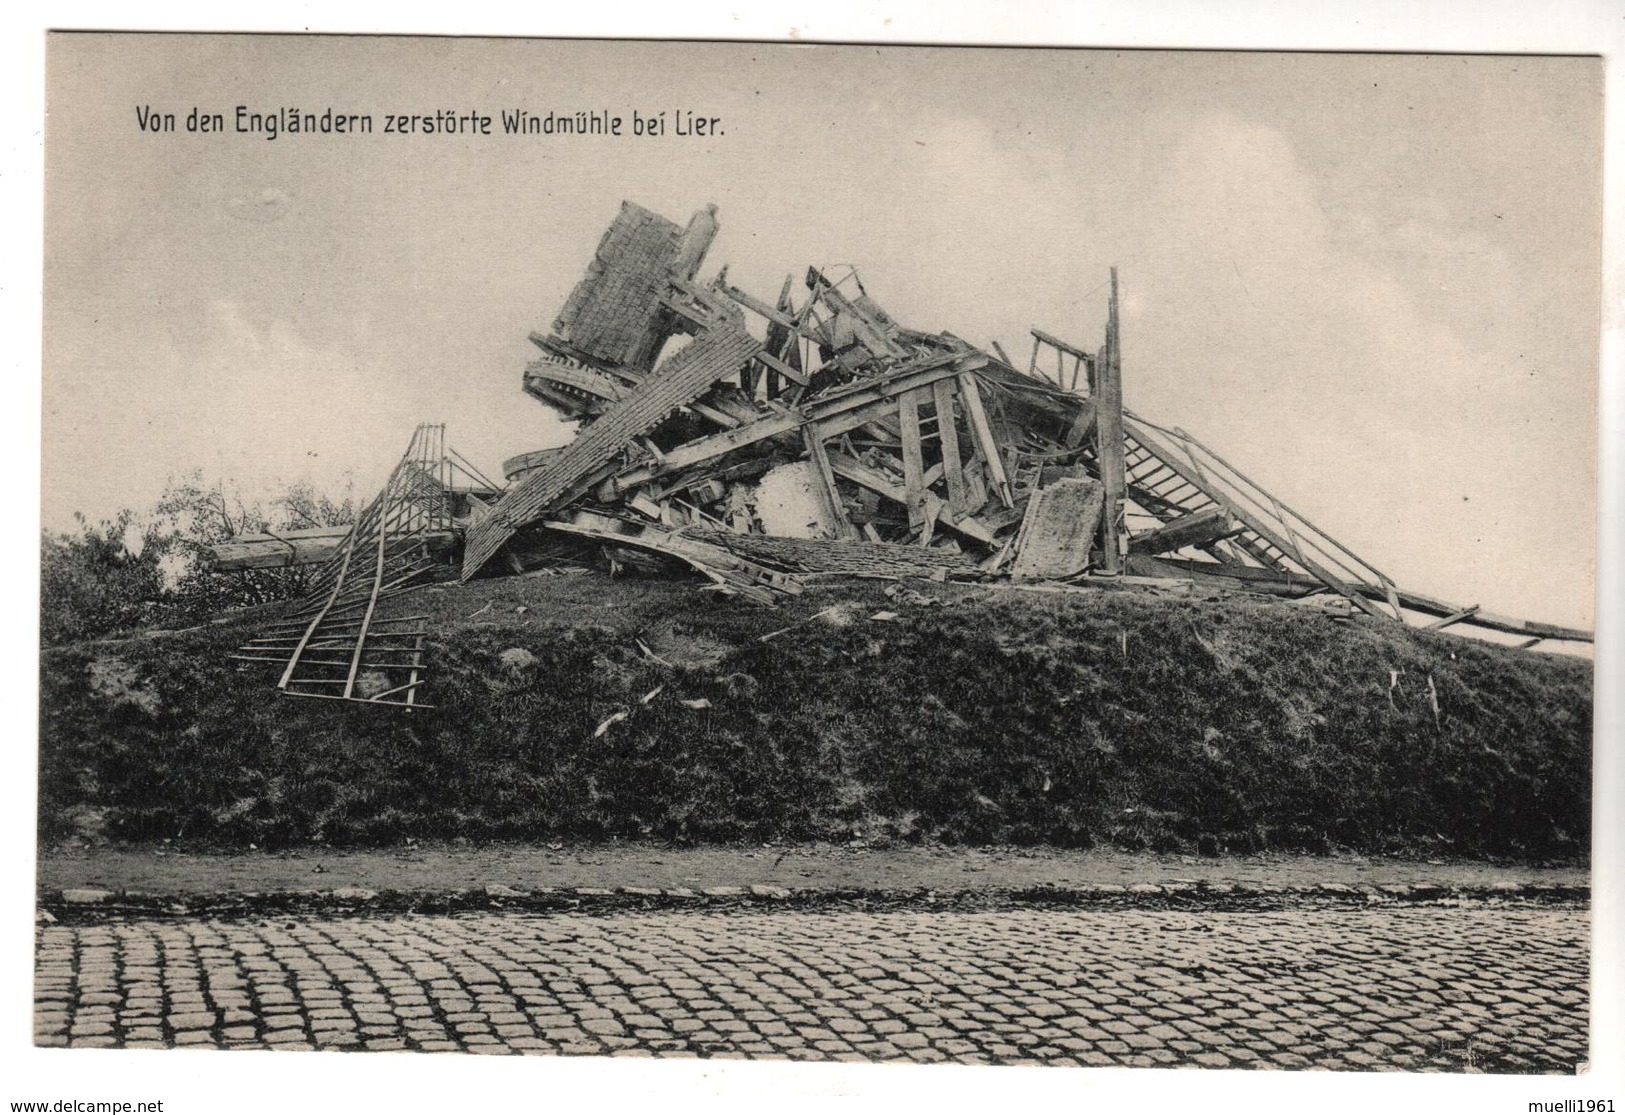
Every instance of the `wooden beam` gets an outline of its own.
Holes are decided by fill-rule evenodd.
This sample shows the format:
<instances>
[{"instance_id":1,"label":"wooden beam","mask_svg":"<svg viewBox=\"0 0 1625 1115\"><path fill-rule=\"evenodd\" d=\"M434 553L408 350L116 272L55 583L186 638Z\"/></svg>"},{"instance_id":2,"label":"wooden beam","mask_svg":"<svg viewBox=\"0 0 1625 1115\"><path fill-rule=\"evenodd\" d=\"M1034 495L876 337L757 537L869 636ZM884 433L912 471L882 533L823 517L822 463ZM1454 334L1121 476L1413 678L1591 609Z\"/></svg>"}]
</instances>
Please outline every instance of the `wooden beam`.
<instances>
[{"instance_id":1,"label":"wooden beam","mask_svg":"<svg viewBox=\"0 0 1625 1115\"><path fill-rule=\"evenodd\" d=\"M809 384L810 380L802 371L788 363L770 354L764 349L754 354L753 360L761 364L770 371L774 371L800 385L805 386Z\"/></svg>"},{"instance_id":2,"label":"wooden beam","mask_svg":"<svg viewBox=\"0 0 1625 1115\"><path fill-rule=\"evenodd\" d=\"M348 524L286 531L280 533L240 535L210 546L209 569L218 572L324 563L335 556L352 528Z\"/></svg>"},{"instance_id":3,"label":"wooden beam","mask_svg":"<svg viewBox=\"0 0 1625 1115\"><path fill-rule=\"evenodd\" d=\"M819 422L826 441L861 428L879 429L889 434L885 429L885 424L895 424L897 405L895 399L881 399L866 404L856 409L840 411Z\"/></svg>"},{"instance_id":4,"label":"wooden beam","mask_svg":"<svg viewBox=\"0 0 1625 1115\"><path fill-rule=\"evenodd\" d=\"M1092 359L1091 355L1084 350L1061 340L1037 328L1033 328L1031 332L1036 342L1041 342L1082 360L1088 360Z\"/></svg>"},{"instance_id":5,"label":"wooden beam","mask_svg":"<svg viewBox=\"0 0 1625 1115\"><path fill-rule=\"evenodd\" d=\"M1424 626L1426 630L1441 630L1467 619L1479 612L1479 605L1475 604L1465 608L1461 609L1447 616Z\"/></svg>"},{"instance_id":6,"label":"wooden beam","mask_svg":"<svg viewBox=\"0 0 1625 1115\"><path fill-rule=\"evenodd\" d=\"M1097 369L1098 399L1095 427L1099 473L1105 491L1100 533L1101 571L1109 575L1121 574L1123 554L1119 529L1126 486L1120 352L1120 332L1117 271L1113 266L1104 358Z\"/></svg>"},{"instance_id":7,"label":"wooden beam","mask_svg":"<svg viewBox=\"0 0 1625 1115\"><path fill-rule=\"evenodd\" d=\"M1170 552L1189 546L1202 546L1222 540L1241 532L1244 528L1243 524L1222 508L1212 508L1182 517L1132 537L1128 548L1131 553L1154 554Z\"/></svg>"},{"instance_id":8,"label":"wooden beam","mask_svg":"<svg viewBox=\"0 0 1625 1115\"><path fill-rule=\"evenodd\" d=\"M909 391L900 396L898 411L901 430L901 443L908 517L911 528L924 531L926 527L924 469L920 433L919 405L926 390L922 388Z\"/></svg>"},{"instance_id":9,"label":"wooden beam","mask_svg":"<svg viewBox=\"0 0 1625 1115\"><path fill-rule=\"evenodd\" d=\"M800 350L800 336L791 325L775 321L768 324L765 348L773 355L781 359L792 357L791 363L799 371L801 367L799 356ZM786 275L775 307L786 321L794 322L794 307L790 296L793 283L793 276ZM772 399L778 395L782 386L780 374L770 369L766 373L765 398Z\"/></svg>"},{"instance_id":10,"label":"wooden beam","mask_svg":"<svg viewBox=\"0 0 1625 1115\"><path fill-rule=\"evenodd\" d=\"M739 420L703 402L696 401L687 405L686 409L705 418L717 425L725 429L735 428L741 424Z\"/></svg>"},{"instance_id":11,"label":"wooden beam","mask_svg":"<svg viewBox=\"0 0 1625 1115\"><path fill-rule=\"evenodd\" d=\"M801 332L801 328L794 319L743 291L725 282L716 282L716 289L732 300L756 313L771 322L793 332Z\"/></svg>"},{"instance_id":12,"label":"wooden beam","mask_svg":"<svg viewBox=\"0 0 1625 1115\"><path fill-rule=\"evenodd\" d=\"M822 436L816 423L808 423L802 427L803 439L811 462L818 479L820 497L838 537L843 540L853 540L859 535L848 517L840 497Z\"/></svg>"},{"instance_id":13,"label":"wooden beam","mask_svg":"<svg viewBox=\"0 0 1625 1115\"><path fill-rule=\"evenodd\" d=\"M979 387L974 376L968 373L963 373L958 376L961 397L964 402L971 428L995 491L1003 505L1008 509L1014 506L1013 492L1003 465L1002 455L987 418Z\"/></svg>"},{"instance_id":14,"label":"wooden beam","mask_svg":"<svg viewBox=\"0 0 1625 1115\"><path fill-rule=\"evenodd\" d=\"M804 590L801 582L793 576L773 571L718 546L696 540L679 533L648 526L636 527L629 533L560 521L546 521L542 525L549 529L578 535L620 546L629 546L671 556L689 565L715 582L758 602L773 603L775 593L799 594Z\"/></svg>"},{"instance_id":15,"label":"wooden beam","mask_svg":"<svg viewBox=\"0 0 1625 1115\"><path fill-rule=\"evenodd\" d=\"M1071 427L1063 440L1063 445L1069 449L1077 449L1083 446L1095 427L1098 408L1094 400L1084 400Z\"/></svg>"},{"instance_id":16,"label":"wooden beam","mask_svg":"<svg viewBox=\"0 0 1625 1115\"><path fill-rule=\"evenodd\" d=\"M1286 590L1302 591L1307 590L1322 591L1325 586L1312 576L1226 561L1207 561L1163 555L1152 559L1150 555L1136 554L1130 551L1137 563L1153 560L1162 566L1202 576L1222 577L1246 582L1271 585Z\"/></svg>"},{"instance_id":17,"label":"wooden beam","mask_svg":"<svg viewBox=\"0 0 1625 1115\"><path fill-rule=\"evenodd\" d=\"M949 502L956 514L964 514L974 509L967 505L967 492L955 413L955 385L947 379L938 381L932 386L944 472Z\"/></svg>"},{"instance_id":18,"label":"wooden beam","mask_svg":"<svg viewBox=\"0 0 1625 1115\"><path fill-rule=\"evenodd\" d=\"M1511 634L1574 642L1594 643L1594 632L1506 616L1481 610L1458 622ZM1460 610L1459 606L1402 589L1396 589L1394 594L1404 608L1425 614L1447 617ZM1380 586L1361 584L1353 587L1359 592L1373 599L1381 600L1386 598L1386 594Z\"/></svg>"},{"instance_id":19,"label":"wooden beam","mask_svg":"<svg viewBox=\"0 0 1625 1115\"><path fill-rule=\"evenodd\" d=\"M1300 576L1294 579L1287 575L1252 566L1225 562L1206 562L1162 556L1158 557L1131 552L1125 559L1126 574L1162 577L1177 577L1189 580L1199 586L1224 590L1266 594L1295 599L1327 592L1325 586L1311 578Z\"/></svg>"},{"instance_id":20,"label":"wooden beam","mask_svg":"<svg viewBox=\"0 0 1625 1115\"><path fill-rule=\"evenodd\" d=\"M803 424L804 418L796 412L788 412L692 441L673 448L661 460L632 468L616 476L616 486L623 491L669 473L682 470L767 439L796 431Z\"/></svg>"}]
</instances>

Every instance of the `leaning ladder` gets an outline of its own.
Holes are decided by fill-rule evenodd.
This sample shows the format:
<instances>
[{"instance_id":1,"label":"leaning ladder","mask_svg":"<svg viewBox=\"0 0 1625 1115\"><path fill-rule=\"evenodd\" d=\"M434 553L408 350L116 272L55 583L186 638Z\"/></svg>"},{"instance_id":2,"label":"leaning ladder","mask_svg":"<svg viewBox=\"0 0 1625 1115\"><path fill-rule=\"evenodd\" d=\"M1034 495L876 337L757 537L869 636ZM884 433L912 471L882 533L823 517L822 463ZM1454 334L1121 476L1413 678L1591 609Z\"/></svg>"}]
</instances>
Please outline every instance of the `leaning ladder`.
<instances>
[{"instance_id":1,"label":"leaning ladder","mask_svg":"<svg viewBox=\"0 0 1625 1115\"><path fill-rule=\"evenodd\" d=\"M426 708L416 699L425 679L423 616L379 617L378 602L405 590L435 566L425 541L428 532L450 530L452 509L447 497L452 463L444 448L444 425L418 426L406 451L377 498L367 506L311 592L292 615L268 627L231 657L241 660L284 664L277 688L288 696Z\"/></svg>"}]
</instances>

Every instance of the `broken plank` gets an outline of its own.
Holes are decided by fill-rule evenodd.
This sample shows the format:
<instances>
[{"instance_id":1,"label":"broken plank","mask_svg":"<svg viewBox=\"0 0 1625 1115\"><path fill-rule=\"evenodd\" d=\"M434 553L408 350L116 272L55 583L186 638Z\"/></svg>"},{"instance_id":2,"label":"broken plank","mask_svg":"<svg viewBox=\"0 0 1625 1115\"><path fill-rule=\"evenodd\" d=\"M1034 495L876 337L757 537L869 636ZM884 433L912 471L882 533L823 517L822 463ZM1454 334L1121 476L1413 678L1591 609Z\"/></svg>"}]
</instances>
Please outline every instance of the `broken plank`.
<instances>
[{"instance_id":1,"label":"broken plank","mask_svg":"<svg viewBox=\"0 0 1625 1115\"><path fill-rule=\"evenodd\" d=\"M887 327L864 308L847 299L815 269L810 269L807 278L808 287L833 310L844 319L849 319L857 339L873 356L900 358L907 355L907 350L887 336Z\"/></svg>"},{"instance_id":2,"label":"broken plank","mask_svg":"<svg viewBox=\"0 0 1625 1115\"><path fill-rule=\"evenodd\" d=\"M680 445L667 452L662 460L637 466L615 476L616 487L623 491L639 486L658 477L705 463L725 454L767 439L796 431L804 420L800 414L792 412L770 417Z\"/></svg>"},{"instance_id":3,"label":"broken plank","mask_svg":"<svg viewBox=\"0 0 1625 1115\"><path fill-rule=\"evenodd\" d=\"M634 494L626 502L628 507L652 520L660 521L662 517L662 509L660 504L640 492Z\"/></svg>"},{"instance_id":4,"label":"broken plank","mask_svg":"<svg viewBox=\"0 0 1625 1115\"><path fill-rule=\"evenodd\" d=\"M820 497L839 538L849 540L856 537L857 532L847 515L839 494L823 439L816 423L809 423L803 427L803 439L817 478Z\"/></svg>"},{"instance_id":5,"label":"broken plank","mask_svg":"<svg viewBox=\"0 0 1625 1115\"><path fill-rule=\"evenodd\" d=\"M804 587L794 577L767 569L718 546L685 537L680 533L646 527L625 533L559 521L548 521L543 524L546 528L612 543L617 546L629 546L669 556L687 564L714 582L759 602L772 603L774 593L799 594Z\"/></svg>"},{"instance_id":6,"label":"broken plank","mask_svg":"<svg viewBox=\"0 0 1625 1115\"><path fill-rule=\"evenodd\" d=\"M1031 333L1036 342L1040 342L1085 361L1093 360L1093 356L1087 352L1056 337L1040 329L1032 328Z\"/></svg>"},{"instance_id":7,"label":"broken plank","mask_svg":"<svg viewBox=\"0 0 1625 1115\"><path fill-rule=\"evenodd\" d=\"M1201 547L1230 537L1244 530L1244 525L1222 508L1211 508L1180 517L1155 528L1130 537L1129 549L1130 553L1155 554L1171 552L1190 546Z\"/></svg>"},{"instance_id":8,"label":"broken plank","mask_svg":"<svg viewBox=\"0 0 1625 1115\"><path fill-rule=\"evenodd\" d=\"M1526 620L1479 610L1469 618L1460 621L1470 625L1527 637L1589 643L1594 641L1594 632L1536 621ZM1409 610L1437 616L1447 617L1460 610L1459 606L1402 589L1396 589L1396 596L1403 607ZM1362 584L1355 586L1357 592L1374 599L1386 599L1386 593L1378 586Z\"/></svg>"},{"instance_id":9,"label":"broken plank","mask_svg":"<svg viewBox=\"0 0 1625 1115\"><path fill-rule=\"evenodd\" d=\"M694 401L685 408L725 429L735 428L741 424L740 420L702 401Z\"/></svg>"},{"instance_id":10,"label":"broken plank","mask_svg":"<svg viewBox=\"0 0 1625 1115\"><path fill-rule=\"evenodd\" d=\"M1075 576L1088 568L1091 545L1103 508L1103 487L1096 480L1084 478L1063 478L1033 494L1022 522L1011 572L1015 577L1061 578Z\"/></svg>"},{"instance_id":11,"label":"broken plank","mask_svg":"<svg viewBox=\"0 0 1625 1115\"><path fill-rule=\"evenodd\" d=\"M782 355L786 350L792 338L798 337L795 327L794 310L791 295L794 280L792 275L786 275L775 307L781 317L770 322L767 330L765 348L776 356Z\"/></svg>"},{"instance_id":12,"label":"broken plank","mask_svg":"<svg viewBox=\"0 0 1625 1115\"><path fill-rule=\"evenodd\" d=\"M1071 426L1063 439L1063 446L1071 451L1082 447L1095 427L1097 416L1097 403L1092 399L1083 401Z\"/></svg>"},{"instance_id":13,"label":"broken plank","mask_svg":"<svg viewBox=\"0 0 1625 1115\"><path fill-rule=\"evenodd\" d=\"M742 290L722 281L718 281L713 284L716 290L733 301L786 330L817 339L814 332L806 328L786 313L780 311Z\"/></svg>"},{"instance_id":14,"label":"broken plank","mask_svg":"<svg viewBox=\"0 0 1625 1115\"><path fill-rule=\"evenodd\" d=\"M986 468L1000 501L1008 508L1014 507L1014 496L1003 464L1000 448L992 432L975 376L967 371L958 375L961 397L965 404L968 418Z\"/></svg>"},{"instance_id":15,"label":"broken plank","mask_svg":"<svg viewBox=\"0 0 1625 1115\"><path fill-rule=\"evenodd\" d=\"M1100 542L1102 572L1111 575L1121 573L1123 553L1119 525L1121 521L1126 487L1126 475L1122 396L1117 272L1114 266L1110 273L1110 294L1106 342L1097 369L1098 405L1095 424L1098 470L1104 489L1104 507L1101 517Z\"/></svg>"},{"instance_id":16,"label":"broken plank","mask_svg":"<svg viewBox=\"0 0 1625 1115\"><path fill-rule=\"evenodd\" d=\"M905 486L905 505L908 512L910 527L915 530L926 529L924 469L920 436L919 404L925 388L908 391L899 398L898 412L901 431L901 441Z\"/></svg>"},{"instance_id":17,"label":"broken plank","mask_svg":"<svg viewBox=\"0 0 1625 1115\"><path fill-rule=\"evenodd\" d=\"M944 472L949 502L956 514L963 514L971 510L967 502L967 489L955 415L955 385L947 380L940 380L932 385Z\"/></svg>"},{"instance_id":18,"label":"broken plank","mask_svg":"<svg viewBox=\"0 0 1625 1115\"><path fill-rule=\"evenodd\" d=\"M1474 616L1480 609L1479 605L1475 604L1459 610L1445 617L1425 625L1425 629L1432 630L1441 630Z\"/></svg>"},{"instance_id":19,"label":"broken plank","mask_svg":"<svg viewBox=\"0 0 1625 1115\"><path fill-rule=\"evenodd\" d=\"M805 386L810 383L809 377L801 371L790 364L769 353L765 349L755 353L752 359L769 370L773 371L799 385Z\"/></svg>"}]
</instances>

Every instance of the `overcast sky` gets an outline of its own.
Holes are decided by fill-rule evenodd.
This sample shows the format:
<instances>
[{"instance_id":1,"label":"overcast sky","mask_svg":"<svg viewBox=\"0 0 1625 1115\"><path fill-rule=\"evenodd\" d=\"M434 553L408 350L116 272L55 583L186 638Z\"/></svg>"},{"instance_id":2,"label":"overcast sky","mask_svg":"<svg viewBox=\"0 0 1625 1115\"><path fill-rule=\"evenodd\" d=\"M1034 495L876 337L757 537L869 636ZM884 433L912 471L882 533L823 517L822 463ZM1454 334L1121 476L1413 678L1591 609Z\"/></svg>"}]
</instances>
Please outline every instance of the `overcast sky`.
<instances>
[{"instance_id":1,"label":"overcast sky","mask_svg":"<svg viewBox=\"0 0 1625 1115\"><path fill-rule=\"evenodd\" d=\"M194 468L254 493L296 478L372 492L421 420L446 421L449 442L494 474L504 457L563 441L568 431L519 388L531 329L546 330L623 197L682 221L701 203L717 202L722 229L706 265L767 297L808 264L857 264L871 294L905 325L1001 343L1024 361L1032 325L1094 348L1103 329L1107 267L1122 268L1125 401L1144 417L1188 429L1410 589L1554 622L1592 624L1602 65L1594 59L1218 54L426 40L60 36L48 52L43 517L48 528L150 505L167 480ZM720 116L719 138L384 136L385 114L506 109ZM372 113L373 136L188 135L184 118L193 105L232 118L237 105ZM141 134L137 105L177 114L177 134Z\"/></svg>"}]
</instances>

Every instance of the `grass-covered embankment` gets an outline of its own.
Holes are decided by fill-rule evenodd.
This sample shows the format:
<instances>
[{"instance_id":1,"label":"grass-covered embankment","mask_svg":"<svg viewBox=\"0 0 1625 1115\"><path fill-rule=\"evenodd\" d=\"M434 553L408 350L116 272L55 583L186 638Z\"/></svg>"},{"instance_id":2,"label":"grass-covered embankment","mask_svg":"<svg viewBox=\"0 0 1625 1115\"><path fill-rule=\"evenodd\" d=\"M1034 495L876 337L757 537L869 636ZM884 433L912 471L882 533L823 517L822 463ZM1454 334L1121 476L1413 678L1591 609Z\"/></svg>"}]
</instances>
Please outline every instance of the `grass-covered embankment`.
<instances>
[{"instance_id":1,"label":"grass-covered embankment","mask_svg":"<svg viewBox=\"0 0 1625 1115\"><path fill-rule=\"evenodd\" d=\"M228 623L199 632L47 650L42 663L41 830L47 841L78 834L219 844L397 843L407 838L527 839L672 837L693 840L895 838L1195 849L1329 848L1475 856L1583 858L1589 840L1591 663L1525 653L1361 619L1350 626L1282 603L1173 601L1117 592L1067 596L929 586L944 606L897 605L873 585L823 587L775 610L714 598L681 583L608 581L584 574L421 590L391 603L396 614L433 613L431 709L413 712L277 697L272 672L225 658L251 628ZM832 613L763 642L759 637L833 607ZM868 618L882 608L900 613L892 623Z\"/></svg>"}]
</instances>

